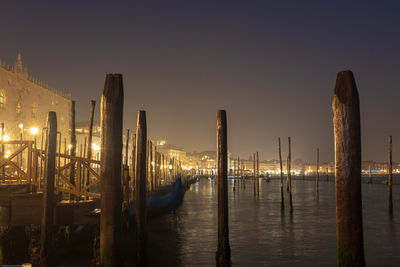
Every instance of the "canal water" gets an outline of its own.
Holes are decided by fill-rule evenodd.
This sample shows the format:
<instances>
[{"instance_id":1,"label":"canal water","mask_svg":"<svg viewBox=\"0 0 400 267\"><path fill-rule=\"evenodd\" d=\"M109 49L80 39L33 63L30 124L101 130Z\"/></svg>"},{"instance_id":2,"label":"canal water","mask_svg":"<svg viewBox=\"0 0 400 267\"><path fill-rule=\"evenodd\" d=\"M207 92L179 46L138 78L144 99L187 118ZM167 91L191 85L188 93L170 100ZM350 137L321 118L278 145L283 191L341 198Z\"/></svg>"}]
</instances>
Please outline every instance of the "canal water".
<instances>
[{"instance_id":1,"label":"canal water","mask_svg":"<svg viewBox=\"0 0 400 267\"><path fill-rule=\"evenodd\" d=\"M289 212L288 199L289 195L285 190L285 212L281 215L279 180L273 178L270 182L260 181L259 199L254 198L253 182L249 180L237 190L233 191L233 181L229 179L229 219L232 266L337 266L335 211L335 190L333 182L322 177L319 186L319 194L317 198L314 179L307 180L293 179L293 198L294 210L291 216ZM183 205L174 213L148 220L148 230L149 262L151 266L215 266L215 254L217 242L217 185L215 181L204 178L192 185L185 195ZM393 186L394 217L390 219L387 207L387 185L379 184L362 184L363 206L364 242L366 262L368 266L400 266L400 185Z\"/></svg>"}]
</instances>

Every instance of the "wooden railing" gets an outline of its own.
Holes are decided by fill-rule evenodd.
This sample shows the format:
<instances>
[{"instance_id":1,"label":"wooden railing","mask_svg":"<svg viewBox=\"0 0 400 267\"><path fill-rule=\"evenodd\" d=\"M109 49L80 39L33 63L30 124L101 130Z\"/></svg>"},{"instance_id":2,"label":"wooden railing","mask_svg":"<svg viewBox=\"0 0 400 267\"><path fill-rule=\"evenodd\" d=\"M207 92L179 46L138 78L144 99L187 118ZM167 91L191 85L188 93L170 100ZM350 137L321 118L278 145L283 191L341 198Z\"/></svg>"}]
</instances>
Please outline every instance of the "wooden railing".
<instances>
[{"instance_id":1,"label":"wooden railing","mask_svg":"<svg viewBox=\"0 0 400 267\"><path fill-rule=\"evenodd\" d=\"M46 148L37 150L34 141L0 141L0 185L23 184L31 185L32 192L42 191L46 174ZM84 199L100 199L100 169L101 161L60 153L61 142L59 143L56 155L55 193L62 193L65 198L77 200ZM149 175L147 183L149 192L156 188L170 183L178 174L178 165L174 159L161 162L161 155L156 151L155 156L154 166L147 163L149 171L154 175ZM124 201L128 202L133 199L134 179L129 177L133 170L124 165L121 178ZM173 166L172 170L166 170L165 164Z\"/></svg>"},{"instance_id":2,"label":"wooden railing","mask_svg":"<svg viewBox=\"0 0 400 267\"><path fill-rule=\"evenodd\" d=\"M91 189L100 183L100 161L94 160L90 160L86 158L79 157L58 153L56 155L56 165L55 188L56 192L60 192L67 193L74 196L74 200L83 197L86 199L91 198L100 198L100 193L89 192ZM34 163L41 169L45 170L46 155L45 151L43 151L36 149L33 154ZM38 175L39 179L32 181L40 189L43 183L45 175L44 171L40 171ZM73 174L71 178L71 170Z\"/></svg>"},{"instance_id":3,"label":"wooden railing","mask_svg":"<svg viewBox=\"0 0 400 267\"><path fill-rule=\"evenodd\" d=\"M35 187L37 191L41 191L45 175L46 155L46 151L34 148L34 141L0 141L0 184L29 184ZM58 153L56 153L56 165L55 188L56 192L60 192L67 193L74 196L74 199L85 198L83 199L94 198L100 198L100 191L93 192L94 187L100 183L100 161ZM75 175L71 176L71 171L73 167Z\"/></svg>"},{"instance_id":4,"label":"wooden railing","mask_svg":"<svg viewBox=\"0 0 400 267\"><path fill-rule=\"evenodd\" d=\"M58 191L71 194L78 198L83 197L86 199L89 198L100 198L99 189L97 192L99 193L90 192L90 190L100 183L100 161L95 160L91 160L84 158L62 154L56 156L59 157L59 163L63 159L65 159L65 162L70 161L62 166L59 165L57 169L57 178L56 185L58 185ZM71 168L74 168L75 172L75 176L71 180L70 173Z\"/></svg>"},{"instance_id":5,"label":"wooden railing","mask_svg":"<svg viewBox=\"0 0 400 267\"><path fill-rule=\"evenodd\" d=\"M32 182L33 175L32 170L32 153L33 141L0 141L0 183L11 184L28 184Z\"/></svg>"}]
</instances>

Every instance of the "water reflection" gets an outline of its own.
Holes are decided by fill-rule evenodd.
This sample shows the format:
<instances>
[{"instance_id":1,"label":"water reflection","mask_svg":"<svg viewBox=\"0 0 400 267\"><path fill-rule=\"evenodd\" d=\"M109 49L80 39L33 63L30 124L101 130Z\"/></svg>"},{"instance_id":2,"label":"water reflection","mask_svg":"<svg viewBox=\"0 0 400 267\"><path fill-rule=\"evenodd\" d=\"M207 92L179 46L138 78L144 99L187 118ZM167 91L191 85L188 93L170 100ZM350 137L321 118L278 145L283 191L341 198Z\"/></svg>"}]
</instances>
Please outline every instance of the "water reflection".
<instances>
[{"instance_id":1,"label":"water reflection","mask_svg":"<svg viewBox=\"0 0 400 267\"><path fill-rule=\"evenodd\" d=\"M293 179L293 216L289 211L289 196L285 188L285 210L281 215L279 180L273 179L269 182L259 180L260 192L259 198L254 199L253 182L247 179L245 189L241 182L235 185L241 188L233 193L233 181L229 179L229 210L231 251L233 265L244 266L277 265L284 266L303 265L307 266L336 265L335 189L332 181L320 181L318 199L316 193L315 180ZM215 254L217 243L217 180L202 179L198 184L193 185L186 193L184 203L175 214L171 214L149 221L149 250L151 256L148 263L159 266L215 266ZM396 265L400 260L400 238L399 234L400 220L400 206L395 204L393 220L389 218L387 208L387 186L363 184L363 203L364 237L366 261L368 265ZM393 186L393 203L400 203L400 186Z\"/></svg>"}]
</instances>

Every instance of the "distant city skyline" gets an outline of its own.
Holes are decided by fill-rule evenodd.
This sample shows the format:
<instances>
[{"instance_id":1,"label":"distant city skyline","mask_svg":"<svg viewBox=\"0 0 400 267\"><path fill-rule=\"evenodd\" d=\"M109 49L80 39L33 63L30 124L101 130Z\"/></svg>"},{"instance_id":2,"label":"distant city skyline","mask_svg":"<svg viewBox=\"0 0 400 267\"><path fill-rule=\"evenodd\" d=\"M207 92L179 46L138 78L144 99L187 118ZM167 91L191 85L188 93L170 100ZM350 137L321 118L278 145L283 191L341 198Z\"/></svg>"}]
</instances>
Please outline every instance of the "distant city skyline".
<instances>
[{"instance_id":1,"label":"distant city skyline","mask_svg":"<svg viewBox=\"0 0 400 267\"><path fill-rule=\"evenodd\" d=\"M269 3L201 1L197 2L157 1L149 3L127 2L113 3L103 2L3 1L0 13L0 28L3 40L0 44L0 58L14 63L18 50L22 51L24 64L32 74L56 88L71 90L73 100L77 100L77 120L87 120L89 115L89 100L97 100L95 120L99 120L100 99L106 73L122 73L125 87L124 128L135 130L137 110L142 109L147 111L149 138L163 139L188 151L216 150L216 117L218 109L226 109L228 118L228 145L231 154L247 158L258 150L262 159L278 159L278 137L282 138L283 156L287 153L287 136L292 138L292 159L300 158L308 162L315 161L318 146L321 161L333 161L333 130L331 103L337 72L346 69L353 70L360 94L363 160L387 161L387 136L393 135L393 161L400 161L400 125L397 121L400 77L398 73L400 69L399 3L395 1L359 3L348 2L291 1Z\"/></svg>"}]
</instances>

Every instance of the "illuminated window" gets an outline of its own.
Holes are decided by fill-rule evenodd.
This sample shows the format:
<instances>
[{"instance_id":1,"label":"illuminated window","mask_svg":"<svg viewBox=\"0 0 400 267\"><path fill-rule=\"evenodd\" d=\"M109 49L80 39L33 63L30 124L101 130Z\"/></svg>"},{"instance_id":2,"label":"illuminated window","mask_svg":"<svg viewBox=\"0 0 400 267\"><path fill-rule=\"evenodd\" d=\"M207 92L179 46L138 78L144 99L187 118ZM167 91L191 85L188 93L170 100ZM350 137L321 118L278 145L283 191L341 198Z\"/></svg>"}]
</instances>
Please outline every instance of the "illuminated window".
<instances>
[{"instance_id":1,"label":"illuminated window","mask_svg":"<svg viewBox=\"0 0 400 267\"><path fill-rule=\"evenodd\" d=\"M31 116L34 120L35 119L37 114L38 108L38 104L34 102L32 105Z\"/></svg>"},{"instance_id":2,"label":"illuminated window","mask_svg":"<svg viewBox=\"0 0 400 267\"><path fill-rule=\"evenodd\" d=\"M5 96L3 92L0 92L0 108L3 108L5 104Z\"/></svg>"},{"instance_id":3,"label":"illuminated window","mask_svg":"<svg viewBox=\"0 0 400 267\"><path fill-rule=\"evenodd\" d=\"M16 114L19 115L21 114L22 110L22 105L20 101L17 102L16 110Z\"/></svg>"}]
</instances>

